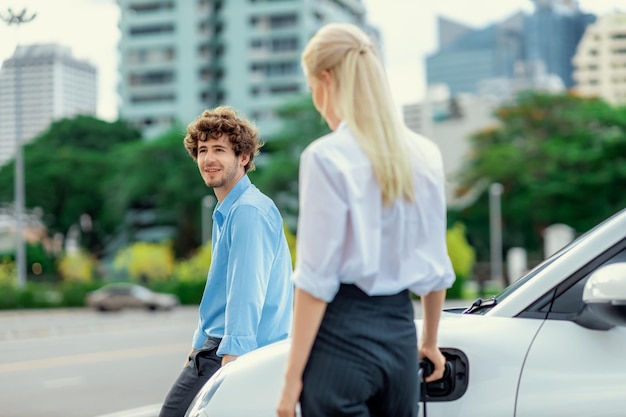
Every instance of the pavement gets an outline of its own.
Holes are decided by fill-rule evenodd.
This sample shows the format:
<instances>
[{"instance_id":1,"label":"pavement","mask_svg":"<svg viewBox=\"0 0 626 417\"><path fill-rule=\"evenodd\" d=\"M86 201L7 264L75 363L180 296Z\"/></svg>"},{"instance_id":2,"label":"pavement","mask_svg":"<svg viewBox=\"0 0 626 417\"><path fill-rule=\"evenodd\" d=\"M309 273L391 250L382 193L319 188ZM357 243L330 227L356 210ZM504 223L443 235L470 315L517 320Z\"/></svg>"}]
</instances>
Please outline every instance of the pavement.
<instances>
[{"instance_id":1,"label":"pavement","mask_svg":"<svg viewBox=\"0 0 626 417\"><path fill-rule=\"evenodd\" d=\"M136 310L126 310L102 313L88 308L62 308L38 309L0 310L0 341L50 337L101 332L123 328L132 329L137 326L146 327L155 327L174 323L184 325L197 322L197 306L181 306L171 312Z\"/></svg>"},{"instance_id":2,"label":"pavement","mask_svg":"<svg viewBox=\"0 0 626 417\"><path fill-rule=\"evenodd\" d=\"M181 306L169 314L161 314L161 312L151 312L140 310L125 310L113 313L102 313L86 308L23 309L19 310L0 310L0 341L46 337L95 332L118 329L122 326L129 328L136 326L160 326L174 322L184 325L197 321L197 306ZM456 308L469 306L472 301L468 300L447 300L443 308ZM415 317L419 318L423 315L420 300L413 300ZM41 320L43 314L47 320ZM118 320L122 314L124 320Z\"/></svg>"}]
</instances>

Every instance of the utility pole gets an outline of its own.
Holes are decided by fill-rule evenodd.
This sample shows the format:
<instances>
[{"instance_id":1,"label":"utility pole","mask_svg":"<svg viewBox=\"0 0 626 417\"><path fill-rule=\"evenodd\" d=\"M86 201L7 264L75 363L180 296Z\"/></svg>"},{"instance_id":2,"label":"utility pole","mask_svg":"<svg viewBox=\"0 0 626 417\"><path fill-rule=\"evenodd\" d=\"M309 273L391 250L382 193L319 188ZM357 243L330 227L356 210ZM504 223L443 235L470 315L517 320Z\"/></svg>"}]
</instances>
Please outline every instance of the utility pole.
<instances>
[{"instance_id":1,"label":"utility pole","mask_svg":"<svg viewBox=\"0 0 626 417\"><path fill-rule=\"evenodd\" d=\"M24 208L25 202L24 179L23 146L22 148L22 109L21 86L21 73L19 57L17 55L14 68L15 92L15 139L16 149L14 182L16 230L16 267L18 275L18 287L23 288L26 283L26 254L23 236ZM0 19L9 25L16 25L17 40L16 45L16 52L19 47L19 29L22 24L30 22L36 17L36 12L28 16L26 7L21 12L16 13L9 7L6 15L0 13Z\"/></svg>"},{"instance_id":2,"label":"utility pole","mask_svg":"<svg viewBox=\"0 0 626 417\"><path fill-rule=\"evenodd\" d=\"M491 280L506 286L507 282L503 272L503 259L502 250L503 252L502 235L501 206L501 196L503 192L503 186L499 183L492 183L489 188L489 204L490 226L490 241L491 263Z\"/></svg>"},{"instance_id":3,"label":"utility pole","mask_svg":"<svg viewBox=\"0 0 626 417\"><path fill-rule=\"evenodd\" d=\"M212 236L212 210L216 202L216 198L212 195L207 195L202 198L201 205L202 240L201 245L205 245L208 241L209 242Z\"/></svg>"}]
</instances>

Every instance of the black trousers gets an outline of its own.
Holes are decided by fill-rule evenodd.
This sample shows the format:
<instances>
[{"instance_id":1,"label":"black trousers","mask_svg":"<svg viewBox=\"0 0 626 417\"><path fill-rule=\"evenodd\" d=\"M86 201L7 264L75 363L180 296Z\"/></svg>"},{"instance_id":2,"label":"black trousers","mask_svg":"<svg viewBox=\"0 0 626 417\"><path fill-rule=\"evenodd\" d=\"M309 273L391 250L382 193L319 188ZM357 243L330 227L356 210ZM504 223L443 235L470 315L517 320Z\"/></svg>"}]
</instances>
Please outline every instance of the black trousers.
<instances>
[{"instance_id":1,"label":"black trousers","mask_svg":"<svg viewBox=\"0 0 626 417\"><path fill-rule=\"evenodd\" d=\"M184 417L187 410L196 395L208 380L221 366L222 358L216 354L221 339L215 338L209 338L202 348L190 356L188 364L184 367L182 371L167 395L161 409L159 417Z\"/></svg>"},{"instance_id":2,"label":"black trousers","mask_svg":"<svg viewBox=\"0 0 626 417\"><path fill-rule=\"evenodd\" d=\"M418 359L416 329L413 320L414 314L408 291L389 296L369 296L355 286L342 284L334 300L328 305L303 375L303 389L300 400L302 417L417 417L419 396L418 389Z\"/></svg>"}]
</instances>

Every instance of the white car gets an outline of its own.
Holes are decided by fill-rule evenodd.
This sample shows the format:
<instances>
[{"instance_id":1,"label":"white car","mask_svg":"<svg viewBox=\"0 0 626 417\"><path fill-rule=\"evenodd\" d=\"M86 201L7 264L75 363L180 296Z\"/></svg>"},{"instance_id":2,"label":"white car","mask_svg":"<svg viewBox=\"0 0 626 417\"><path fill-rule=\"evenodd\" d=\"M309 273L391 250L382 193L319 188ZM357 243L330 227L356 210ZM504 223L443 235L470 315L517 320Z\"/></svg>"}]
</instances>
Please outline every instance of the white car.
<instances>
[{"instance_id":1,"label":"white car","mask_svg":"<svg viewBox=\"0 0 626 417\"><path fill-rule=\"evenodd\" d=\"M457 416L505 417L580 416L626 417L626 208L582 236L532 270L493 299L478 301L468 308L445 310L440 324L439 343L448 360L449 373L445 379L427 385L426 404L420 403L420 416L426 408L428 417ZM242 356L216 373L201 390L187 412L186 417L274 417L282 386L287 357L290 346L289 341L282 341ZM421 328L420 320L416 320L416 327Z\"/></svg>"}]
</instances>

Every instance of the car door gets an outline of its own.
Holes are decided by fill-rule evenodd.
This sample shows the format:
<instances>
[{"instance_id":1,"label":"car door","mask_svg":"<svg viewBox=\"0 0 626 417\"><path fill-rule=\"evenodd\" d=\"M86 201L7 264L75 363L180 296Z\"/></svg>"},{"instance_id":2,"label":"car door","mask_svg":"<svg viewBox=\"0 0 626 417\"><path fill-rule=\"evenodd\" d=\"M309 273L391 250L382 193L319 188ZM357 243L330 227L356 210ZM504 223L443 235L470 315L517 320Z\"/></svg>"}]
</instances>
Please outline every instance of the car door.
<instances>
[{"instance_id":1,"label":"car door","mask_svg":"<svg viewBox=\"0 0 626 417\"><path fill-rule=\"evenodd\" d=\"M591 273L600 266L616 262L626 262L626 239L606 252L566 279L552 291L528 309L524 315L543 314L546 318L530 348L522 370L516 403L515 417L532 417L542 415L557 416L589 416L616 417L625 415L626 403L626 327L615 327L608 329L593 329L577 323L584 305L582 298L584 286Z\"/></svg>"}]
</instances>

